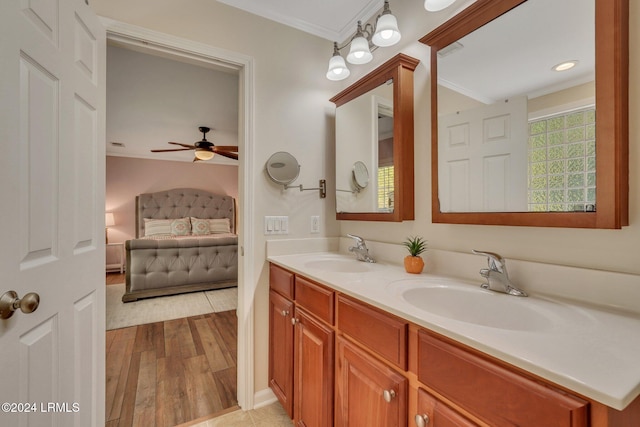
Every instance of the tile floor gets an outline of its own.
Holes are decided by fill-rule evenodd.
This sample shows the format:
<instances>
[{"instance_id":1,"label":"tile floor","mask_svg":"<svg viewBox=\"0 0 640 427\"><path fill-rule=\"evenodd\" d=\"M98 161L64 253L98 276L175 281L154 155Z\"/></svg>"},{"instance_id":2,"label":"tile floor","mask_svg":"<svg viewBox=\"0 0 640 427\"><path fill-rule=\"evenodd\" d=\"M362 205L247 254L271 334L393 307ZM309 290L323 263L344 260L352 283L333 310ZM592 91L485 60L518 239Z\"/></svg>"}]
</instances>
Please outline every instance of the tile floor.
<instances>
[{"instance_id":1,"label":"tile floor","mask_svg":"<svg viewBox=\"0 0 640 427\"><path fill-rule=\"evenodd\" d=\"M288 416L280 404L277 402L258 409L247 411L238 410L212 419L207 420L197 424L190 425L190 427L291 427L292 423Z\"/></svg>"}]
</instances>

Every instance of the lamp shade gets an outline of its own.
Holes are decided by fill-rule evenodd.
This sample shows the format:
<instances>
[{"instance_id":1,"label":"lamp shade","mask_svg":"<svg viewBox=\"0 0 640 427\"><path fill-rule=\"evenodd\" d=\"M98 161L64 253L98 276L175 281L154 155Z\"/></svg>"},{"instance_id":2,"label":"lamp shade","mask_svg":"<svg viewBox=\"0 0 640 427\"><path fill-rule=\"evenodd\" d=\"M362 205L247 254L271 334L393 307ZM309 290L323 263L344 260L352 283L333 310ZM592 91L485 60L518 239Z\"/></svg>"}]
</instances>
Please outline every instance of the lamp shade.
<instances>
[{"instance_id":1,"label":"lamp shade","mask_svg":"<svg viewBox=\"0 0 640 427\"><path fill-rule=\"evenodd\" d=\"M446 8L455 2L455 0L425 0L424 5L425 9L430 12L436 12L442 10Z\"/></svg>"},{"instance_id":2,"label":"lamp shade","mask_svg":"<svg viewBox=\"0 0 640 427\"><path fill-rule=\"evenodd\" d=\"M348 69L344 60L340 54L334 54L331 58L329 63L329 67L326 75L327 79L334 81L342 80L346 78L350 75L350 71Z\"/></svg>"},{"instance_id":3,"label":"lamp shade","mask_svg":"<svg viewBox=\"0 0 640 427\"><path fill-rule=\"evenodd\" d=\"M376 45L382 47L392 46L399 42L401 38L401 34L399 30L396 17L390 13L383 13L378 19L376 26L376 31L371 41Z\"/></svg>"},{"instance_id":4,"label":"lamp shade","mask_svg":"<svg viewBox=\"0 0 640 427\"><path fill-rule=\"evenodd\" d=\"M197 148L195 151L195 157L199 159L204 161L209 160L214 157L214 152L210 150L202 148Z\"/></svg>"},{"instance_id":5,"label":"lamp shade","mask_svg":"<svg viewBox=\"0 0 640 427\"><path fill-rule=\"evenodd\" d=\"M369 44L366 38L362 36L358 36L351 42L351 46L349 54L347 56L347 62L354 64L366 64L372 60L373 56L369 48Z\"/></svg>"},{"instance_id":6,"label":"lamp shade","mask_svg":"<svg viewBox=\"0 0 640 427\"><path fill-rule=\"evenodd\" d=\"M114 214L110 212L106 212L105 215L105 226L107 227L116 225L115 224Z\"/></svg>"}]
</instances>

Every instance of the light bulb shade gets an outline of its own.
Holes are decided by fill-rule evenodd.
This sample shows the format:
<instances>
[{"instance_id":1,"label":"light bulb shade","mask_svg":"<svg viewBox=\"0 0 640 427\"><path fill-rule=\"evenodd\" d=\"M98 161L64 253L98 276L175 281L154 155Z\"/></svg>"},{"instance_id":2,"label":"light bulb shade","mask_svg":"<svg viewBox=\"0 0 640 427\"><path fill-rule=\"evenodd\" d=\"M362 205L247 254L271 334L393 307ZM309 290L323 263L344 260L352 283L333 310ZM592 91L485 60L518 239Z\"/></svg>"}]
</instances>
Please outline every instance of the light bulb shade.
<instances>
[{"instance_id":1,"label":"light bulb shade","mask_svg":"<svg viewBox=\"0 0 640 427\"><path fill-rule=\"evenodd\" d=\"M442 10L446 8L455 2L455 0L425 0L424 5L425 9L430 12L436 12Z\"/></svg>"},{"instance_id":2,"label":"light bulb shade","mask_svg":"<svg viewBox=\"0 0 640 427\"><path fill-rule=\"evenodd\" d=\"M369 48L369 44L365 37L359 36L354 39L351 43L350 53L347 56L347 61L352 64L366 64L372 60L373 56Z\"/></svg>"},{"instance_id":3,"label":"light bulb shade","mask_svg":"<svg viewBox=\"0 0 640 427\"><path fill-rule=\"evenodd\" d=\"M201 148L199 148L195 150L195 157L199 159L204 161L209 160L214 157L214 152L207 149Z\"/></svg>"},{"instance_id":4,"label":"light bulb shade","mask_svg":"<svg viewBox=\"0 0 640 427\"><path fill-rule=\"evenodd\" d=\"M108 212L106 213L105 214L105 226L107 227L116 225L115 224L114 213Z\"/></svg>"},{"instance_id":5,"label":"light bulb shade","mask_svg":"<svg viewBox=\"0 0 640 427\"><path fill-rule=\"evenodd\" d=\"M341 55L338 54L331 57L328 70L326 75L327 79L334 81L342 80L346 78L350 75L350 71L347 67L345 62Z\"/></svg>"},{"instance_id":6,"label":"light bulb shade","mask_svg":"<svg viewBox=\"0 0 640 427\"><path fill-rule=\"evenodd\" d=\"M401 37L400 31L399 31L396 17L390 13L385 13L379 17L376 26L376 31L371 41L376 45L381 47L385 47L394 45L400 41Z\"/></svg>"}]
</instances>

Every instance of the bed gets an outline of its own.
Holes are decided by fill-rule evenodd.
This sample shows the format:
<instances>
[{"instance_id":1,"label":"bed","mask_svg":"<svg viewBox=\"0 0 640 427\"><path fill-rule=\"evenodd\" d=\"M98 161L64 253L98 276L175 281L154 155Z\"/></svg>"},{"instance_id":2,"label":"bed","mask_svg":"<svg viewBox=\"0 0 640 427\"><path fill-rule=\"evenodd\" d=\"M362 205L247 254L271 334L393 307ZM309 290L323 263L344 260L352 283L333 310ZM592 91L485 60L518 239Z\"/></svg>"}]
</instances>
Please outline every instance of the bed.
<instances>
[{"instance_id":1,"label":"bed","mask_svg":"<svg viewBox=\"0 0 640 427\"><path fill-rule=\"evenodd\" d=\"M238 265L238 244L235 232L235 199L229 196L211 193L203 190L187 188L179 188L166 191L142 194L136 197L136 238L125 242L126 257L125 292L121 301L129 302L144 298L237 286Z\"/></svg>"}]
</instances>

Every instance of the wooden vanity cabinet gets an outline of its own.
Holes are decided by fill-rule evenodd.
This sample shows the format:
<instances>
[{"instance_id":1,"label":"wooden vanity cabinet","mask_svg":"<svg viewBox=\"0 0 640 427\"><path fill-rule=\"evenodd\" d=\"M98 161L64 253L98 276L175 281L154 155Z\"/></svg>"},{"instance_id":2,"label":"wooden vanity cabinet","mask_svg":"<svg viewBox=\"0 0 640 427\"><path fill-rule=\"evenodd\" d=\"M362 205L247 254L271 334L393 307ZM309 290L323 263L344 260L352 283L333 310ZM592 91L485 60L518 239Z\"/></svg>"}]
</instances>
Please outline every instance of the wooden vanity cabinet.
<instances>
[{"instance_id":1,"label":"wooden vanity cabinet","mask_svg":"<svg viewBox=\"0 0 640 427\"><path fill-rule=\"evenodd\" d=\"M334 360L334 292L320 285L298 276L271 263L270 268L270 320L269 385L296 426L313 427L331 427L333 422Z\"/></svg>"},{"instance_id":2,"label":"wooden vanity cabinet","mask_svg":"<svg viewBox=\"0 0 640 427\"><path fill-rule=\"evenodd\" d=\"M408 386L408 380L400 373L379 361L344 338L338 336L337 340L336 381L336 427L359 426L378 427L398 427L407 425L408 408L407 404Z\"/></svg>"},{"instance_id":3,"label":"wooden vanity cabinet","mask_svg":"<svg viewBox=\"0 0 640 427\"><path fill-rule=\"evenodd\" d=\"M478 427L478 424L471 421L421 388L418 390L417 409L414 421L416 427Z\"/></svg>"}]
</instances>

